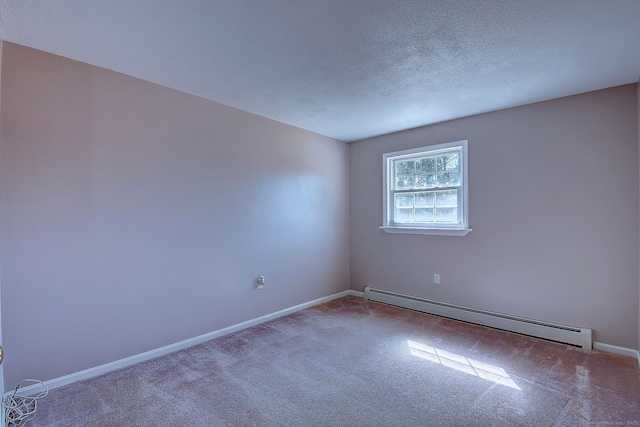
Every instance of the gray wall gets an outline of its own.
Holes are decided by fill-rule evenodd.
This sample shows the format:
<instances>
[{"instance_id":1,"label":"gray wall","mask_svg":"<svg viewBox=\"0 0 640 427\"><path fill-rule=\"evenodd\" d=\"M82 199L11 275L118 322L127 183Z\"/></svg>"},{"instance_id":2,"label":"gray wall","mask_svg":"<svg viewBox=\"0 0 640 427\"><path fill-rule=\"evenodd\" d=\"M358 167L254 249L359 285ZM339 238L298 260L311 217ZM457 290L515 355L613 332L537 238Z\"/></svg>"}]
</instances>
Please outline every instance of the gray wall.
<instances>
[{"instance_id":1,"label":"gray wall","mask_svg":"<svg viewBox=\"0 0 640 427\"><path fill-rule=\"evenodd\" d=\"M348 146L344 143L136 79L5 42L3 51L1 136L2 140L0 238L2 245L2 325L6 354L5 377L10 389L22 378L50 379L150 350L348 289ZM267 283L263 291L255 288L257 274L266 274Z\"/></svg>"},{"instance_id":2,"label":"gray wall","mask_svg":"<svg viewBox=\"0 0 640 427\"><path fill-rule=\"evenodd\" d=\"M639 217L637 88L633 84L471 117L366 140L350 144L350 265L352 289L361 290L367 285L421 297L532 318L595 329L596 341L638 349ZM473 231L464 237L386 234L378 228L382 220L382 153L462 139L469 140L469 222ZM433 273L440 273L442 285L433 285Z\"/></svg>"}]
</instances>

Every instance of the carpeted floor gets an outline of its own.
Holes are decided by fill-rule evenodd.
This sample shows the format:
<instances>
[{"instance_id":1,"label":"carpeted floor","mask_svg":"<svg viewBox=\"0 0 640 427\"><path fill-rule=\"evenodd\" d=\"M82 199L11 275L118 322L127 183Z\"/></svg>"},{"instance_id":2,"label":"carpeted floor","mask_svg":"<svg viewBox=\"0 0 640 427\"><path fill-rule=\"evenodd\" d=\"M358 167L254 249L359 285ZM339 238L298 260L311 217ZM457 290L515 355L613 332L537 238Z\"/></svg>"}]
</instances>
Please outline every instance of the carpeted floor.
<instances>
[{"instance_id":1,"label":"carpeted floor","mask_svg":"<svg viewBox=\"0 0 640 427\"><path fill-rule=\"evenodd\" d=\"M345 297L295 314L138 365L51 391L38 405L38 414L29 426L457 426L551 426L640 425L640 370L633 359L558 344L371 302L355 297Z\"/></svg>"}]
</instances>

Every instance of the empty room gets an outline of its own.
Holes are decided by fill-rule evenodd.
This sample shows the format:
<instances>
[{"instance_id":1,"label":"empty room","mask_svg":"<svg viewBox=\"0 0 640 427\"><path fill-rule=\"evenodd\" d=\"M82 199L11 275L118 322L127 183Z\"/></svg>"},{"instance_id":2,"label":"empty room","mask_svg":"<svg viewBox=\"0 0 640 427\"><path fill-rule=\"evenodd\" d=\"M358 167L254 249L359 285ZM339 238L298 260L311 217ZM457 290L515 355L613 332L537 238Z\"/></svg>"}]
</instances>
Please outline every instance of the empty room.
<instances>
[{"instance_id":1,"label":"empty room","mask_svg":"<svg viewBox=\"0 0 640 427\"><path fill-rule=\"evenodd\" d=\"M640 1L636 0L395 0L256 0L166 1L0 0L0 380L3 426L557 426L640 425Z\"/></svg>"}]
</instances>

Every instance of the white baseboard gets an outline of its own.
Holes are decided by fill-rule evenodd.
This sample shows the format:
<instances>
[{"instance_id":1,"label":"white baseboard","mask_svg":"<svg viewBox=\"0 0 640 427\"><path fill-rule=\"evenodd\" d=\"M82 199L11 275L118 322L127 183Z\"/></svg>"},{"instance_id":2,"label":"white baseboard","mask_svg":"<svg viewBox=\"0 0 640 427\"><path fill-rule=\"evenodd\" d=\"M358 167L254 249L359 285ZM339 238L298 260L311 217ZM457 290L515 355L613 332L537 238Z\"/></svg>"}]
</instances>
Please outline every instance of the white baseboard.
<instances>
[{"instance_id":1,"label":"white baseboard","mask_svg":"<svg viewBox=\"0 0 640 427\"><path fill-rule=\"evenodd\" d=\"M45 381L45 383L50 390L70 384L74 382L99 376L107 373L191 347L213 339L261 324L302 310L306 308L326 302L349 295L364 298L364 293L352 290L347 290L288 308L215 331L136 355L60 377ZM593 345L595 350L636 358L640 367L640 352L636 350L602 343L594 342ZM38 392L42 389L37 385L21 388L21 393L27 395ZM8 391L5 395L12 392Z\"/></svg>"},{"instance_id":2,"label":"white baseboard","mask_svg":"<svg viewBox=\"0 0 640 427\"><path fill-rule=\"evenodd\" d=\"M306 308L346 296L351 295L353 291L347 290L288 308L215 331L149 351L112 362L49 380L43 381L50 390L57 388L79 381L102 375L107 373L191 347L213 339L245 329L298 312ZM20 389L22 395L27 395L41 391L41 387L37 385L32 385ZM6 391L5 396L13 391Z\"/></svg>"},{"instance_id":3,"label":"white baseboard","mask_svg":"<svg viewBox=\"0 0 640 427\"><path fill-rule=\"evenodd\" d=\"M598 342L594 342L593 345L594 350L597 350L609 353L616 354L624 356L633 358L637 360L639 367L640 365L640 351L634 349L612 345Z\"/></svg>"}]
</instances>

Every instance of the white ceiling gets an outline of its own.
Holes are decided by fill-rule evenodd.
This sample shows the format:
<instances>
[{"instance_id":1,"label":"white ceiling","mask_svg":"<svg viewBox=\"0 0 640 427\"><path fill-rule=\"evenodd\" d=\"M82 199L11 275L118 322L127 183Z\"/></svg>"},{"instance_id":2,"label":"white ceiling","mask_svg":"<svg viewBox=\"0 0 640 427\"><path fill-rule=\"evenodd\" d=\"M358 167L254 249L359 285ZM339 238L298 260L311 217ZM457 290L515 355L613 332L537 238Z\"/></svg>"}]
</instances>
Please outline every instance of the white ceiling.
<instances>
[{"instance_id":1,"label":"white ceiling","mask_svg":"<svg viewBox=\"0 0 640 427\"><path fill-rule=\"evenodd\" d=\"M110 69L338 139L350 141L485 112L637 81L640 75L640 0L227 0L0 0L0 35L2 39Z\"/></svg>"}]
</instances>

